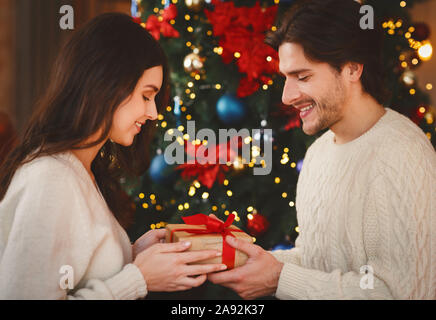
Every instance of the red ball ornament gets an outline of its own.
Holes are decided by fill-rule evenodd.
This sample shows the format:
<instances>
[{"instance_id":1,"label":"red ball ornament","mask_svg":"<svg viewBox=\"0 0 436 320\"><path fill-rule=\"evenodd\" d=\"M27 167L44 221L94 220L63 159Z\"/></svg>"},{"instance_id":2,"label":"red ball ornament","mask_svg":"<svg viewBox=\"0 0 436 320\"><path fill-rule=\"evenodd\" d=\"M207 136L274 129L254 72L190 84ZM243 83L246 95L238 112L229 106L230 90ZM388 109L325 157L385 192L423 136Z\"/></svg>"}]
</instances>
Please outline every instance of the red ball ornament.
<instances>
[{"instance_id":1,"label":"red ball ornament","mask_svg":"<svg viewBox=\"0 0 436 320\"><path fill-rule=\"evenodd\" d=\"M425 116L425 114L429 109L429 107L425 105L420 105L422 106L419 106L414 110L410 113L410 118L415 124L419 126L421 122Z\"/></svg>"},{"instance_id":2,"label":"red ball ornament","mask_svg":"<svg viewBox=\"0 0 436 320\"><path fill-rule=\"evenodd\" d=\"M250 234L254 236L258 236L264 233L265 233L269 226L269 222L268 221L263 215L257 214L253 214L251 220L250 217L247 221L247 228Z\"/></svg>"}]
</instances>

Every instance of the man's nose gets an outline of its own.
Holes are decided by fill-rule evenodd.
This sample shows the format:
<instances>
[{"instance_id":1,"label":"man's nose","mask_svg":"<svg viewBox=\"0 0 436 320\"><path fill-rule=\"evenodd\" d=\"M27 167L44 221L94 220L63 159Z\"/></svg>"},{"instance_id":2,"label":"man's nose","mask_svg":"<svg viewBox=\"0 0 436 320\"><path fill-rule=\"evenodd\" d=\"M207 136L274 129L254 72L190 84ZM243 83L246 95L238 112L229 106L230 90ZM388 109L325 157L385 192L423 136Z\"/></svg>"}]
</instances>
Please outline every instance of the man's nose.
<instances>
[{"instance_id":1,"label":"man's nose","mask_svg":"<svg viewBox=\"0 0 436 320\"><path fill-rule=\"evenodd\" d=\"M301 93L297 86L293 81L287 80L286 81L283 89L282 100L283 104L287 105L291 105L297 101L301 96Z\"/></svg>"}]
</instances>

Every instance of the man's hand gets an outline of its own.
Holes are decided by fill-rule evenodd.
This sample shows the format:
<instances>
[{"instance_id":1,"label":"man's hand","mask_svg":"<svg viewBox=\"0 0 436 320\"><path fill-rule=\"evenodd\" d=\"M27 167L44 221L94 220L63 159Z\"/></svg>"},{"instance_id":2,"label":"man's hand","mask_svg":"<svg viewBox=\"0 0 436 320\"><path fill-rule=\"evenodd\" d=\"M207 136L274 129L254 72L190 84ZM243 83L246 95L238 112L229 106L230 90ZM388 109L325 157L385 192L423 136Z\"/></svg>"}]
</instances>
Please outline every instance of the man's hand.
<instances>
[{"instance_id":1,"label":"man's hand","mask_svg":"<svg viewBox=\"0 0 436 320\"><path fill-rule=\"evenodd\" d=\"M263 296L274 294L277 289L278 282L283 265L283 263L279 262L274 256L257 245L251 244L245 241L230 236L226 236L226 240L229 245L247 254L248 259L245 265L228 271L210 274L208 274L208 280L216 284L220 284L233 290L244 299L252 299Z\"/></svg>"},{"instance_id":2,"label":"man's hand","mask_svg":"<svg viewBox=\"0 0 436 320\"><path fill-rule=\"evenodd\" d=\"M166 235L166 229L155 229L149 231L136 240L134 244L132 246L132 250L133 260L135 260L136 256L141 252L153 245L153 244L160 243L164 242Z\"/></svg>"}]
</instances>

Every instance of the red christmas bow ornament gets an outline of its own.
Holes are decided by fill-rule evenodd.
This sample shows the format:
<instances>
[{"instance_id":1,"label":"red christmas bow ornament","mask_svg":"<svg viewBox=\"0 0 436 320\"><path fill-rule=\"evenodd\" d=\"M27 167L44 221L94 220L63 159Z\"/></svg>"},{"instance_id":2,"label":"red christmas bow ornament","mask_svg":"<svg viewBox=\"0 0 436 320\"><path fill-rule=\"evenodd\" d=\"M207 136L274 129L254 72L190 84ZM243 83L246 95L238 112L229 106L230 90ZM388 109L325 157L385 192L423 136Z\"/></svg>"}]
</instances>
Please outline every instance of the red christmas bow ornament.
<instances>
[{"instance_id":1,"label":"red christmas bow ornament","mask_svg":"<svg viewBox=\"0 0 436 320\"><path fill-rule=\"evenodd\" d=\"M218 0L213 0L214 11L205 10L205 13L213 27L214 36L220 37L219 44L223 49L221 57L224 63L228 64L234 60L237 51L240 55L236 62L239 72L247 75L241 78L237 92L237 97L245 97L250 95L257 91L262 84L268 84L270 78L265 74L275 74L278 70L278 56L276 51L264 43L265 36L265 32L271 29L276 16L278 7L277 5L266 8L261 7L258 0L253 7L235 7L232 2L222 2Z\"/></svg>"},{"instance_id":2,"label":"red christmas bow ornament","mask_svg":"<svg viewBox=\"0 0 436 320\"><path fill-rule=\"evenodd\" d=\"M228 142L220 144L214 146L207 146L202 144L193 146L192 143L186 142L185 147L186 152L189 158L199 160L203 163L209 163L209 160L212 160L212 164L222 162L233 162L238 154L238 150L242 145L242 139L238 136L233 136ZM211 152L211 154L208 153Z\"/></svg>"},{"instance_id":3,"label":"red christmas bow ornament","mask_svg":"<svg viewBox=\"0 0 436 320\"><path fill-rule=\"evenodd\" d=\"M156 40L160 39L161 32L163 36L169 38L178 38L180 35L178 31L172 27L169 22L177 17L177 8L175 4L171 4L164 10L162 15L158 17L154 15L150 15L146 22L146 28L152 35Z\"/></svg>"},{"instance_id":4,"label":"red christmas bow ornament","mask_svg":"<svg viewBox=\"0 0 436 320\"><path fill-rule=\"evenodd\" d=\"M224 240L227 235L234 237L233 232L243 232L242 230L234 229L229 228L233 222L235 217L235 214L230 214L227 219L224 223L217 219L215 219L203 214L197 214L195 215L186 217L182 217L185 224L192 225L205 225L206 229L201 230L197 229L188 229L188 228L172 230L170 240L172 243L173 232L178 231L183 231L187 232L201 235L208 234L221 234L223 239L222 258L222 263L227 265L228 269L232 269L234 267L235 257L235 248L232 247Z\"/></svg>"},{"instance_id":5,"label":"red christmas bow ornament","mask_svg":"<svg viewBox=\"0 0 436 320\"><path fill-rule=\"evenodd\" d=\"M190 163L182 164L177 167L178 170L183 170L181 176L188 179L196 176L200 183L211 189L217 178L220 184L222 184L225 178L224 172L230 171L228 165L221 162L234 162L239 151L232 148L232 142L220 144L214 147L210 146L198 145L194 146L188 142L185 147L188 158L196 159L195 163ZM239 149L242 145L242 141L235 141L239 137L233 137L233 145ZM209 162L209 157L212 158L212 163ZM209 152L213 152L213 154L209 155ZM202 160L200 164L198 160Z\"/></svg>"},{"instance_id":6,"label":"red christmas bow ornament","mask_svg":"<svg viewBox=\"0 0 436 320\"><path fill-rule=\"evenodd\" d=\"M230 171L228 165L218 164L206 164L202 165L198 164L183 164L179 165L177 169L183 170L181 174L182 177L188 179L193 177L197 177L198 181L209 189L211 189L214 183L217 179L220 184L224 183L225 177L224 172Z\"/></svg>"}]
</instances>

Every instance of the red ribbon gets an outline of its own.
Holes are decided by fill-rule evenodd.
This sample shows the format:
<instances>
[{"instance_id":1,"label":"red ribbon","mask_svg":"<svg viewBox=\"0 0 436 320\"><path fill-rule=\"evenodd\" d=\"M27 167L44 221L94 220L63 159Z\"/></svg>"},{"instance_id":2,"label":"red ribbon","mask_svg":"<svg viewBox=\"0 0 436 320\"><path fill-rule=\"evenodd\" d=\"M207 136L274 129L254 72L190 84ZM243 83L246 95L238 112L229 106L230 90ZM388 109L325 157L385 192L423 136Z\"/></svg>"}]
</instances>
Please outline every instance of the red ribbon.
<instances>
[{"instance_id":1,"label":"red ribbon","mask_svg":"<svg viewBox=\"0 0 436 320\"><path fill-rule=\"evenodd\" d=\"M197 214L195 215L186 217L182 217L185 224L192 225L205 225L206 229L191 229L187 228L171 230L170 241L171 243L173 239L173 233L177 231L183 231L200 235L209 234L221 234L223 239L222 256L222 263L227 265L228 270L234 268L235 256L235 248L232 247L224 240L227 235L234 237L233 232L243 232L242 230L234 229L229 228L233 222L235 218L235 214L230 214L227 219L224 223L218 220L203 214Z\"/></svg>"}]
</instances>

